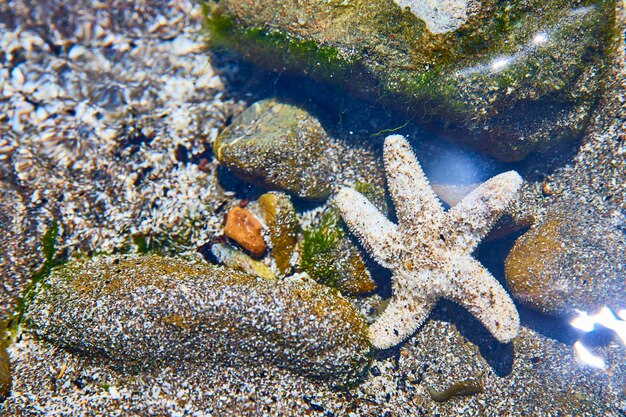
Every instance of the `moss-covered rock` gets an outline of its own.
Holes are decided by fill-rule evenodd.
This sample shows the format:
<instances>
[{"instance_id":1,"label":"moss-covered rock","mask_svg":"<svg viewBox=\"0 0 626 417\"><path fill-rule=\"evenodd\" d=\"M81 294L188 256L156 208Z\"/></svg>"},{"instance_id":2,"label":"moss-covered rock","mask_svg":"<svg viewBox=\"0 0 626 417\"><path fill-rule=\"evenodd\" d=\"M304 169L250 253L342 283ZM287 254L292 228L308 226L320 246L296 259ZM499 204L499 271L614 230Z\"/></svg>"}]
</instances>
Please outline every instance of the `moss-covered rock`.
<instances>
[{"instance_id":1,"label":"moss-covered rock","mask_svg":"<svg viewBox=\"0 0 626 417\"><path fill-rule=\"evenodd\" d=\"M349 240L345 228L341 226L340 215L333 209L323 215L320 221L311 227L303 230L303 239L300 250L301 254L300 268L316 281L330 287L335 288L346 294L357 294L370 292L374 290L376 286L356 246Z\"/></svg>"},{"instance_id":2,"label":"moss-covered rock","mask_svg":"<svg viewBox=\"0 0 626 417\"><path fill-rule=\"evenodd\" d=\"M615 0L532 0L463 2L456 1L462 12L443 17L439 12L430 15L417 9L431 3L406 0L283 0L279 1L223 0L217 3L207 2L207 21L213 46L233 49L247 59L270 69L294 72L342 85L372 101L388 103L405 112L408 108L425 122L444 129L459 140L504 160L520 160L530 152L578 137L582 132L601 87L607 52L614 36Z\"/></svg>"},{"instance_id":3,"label":"moss-covered rock","mask_svg":"<svg viewBox=\"0 0 626 417\"><path fill-rule=\"evenodd\" d=\"M255 103L243 112L214 142L214 151L219 161L227 166L241 178L254 184L274 190L284 191L305 199L318 200L326 198L330 192L330 187L334 178L337 156L331 148L329 138L317 119L299 107L269 99Z\"/></svg>"},{"instance_id":4,"label":"moss-covered rock","mask_svg":"<svg viewBox=\"0 0 626 417\"><path fill-rule=\"evenodd\" d=\"M268 229L271 249L271 256L276 261L276 266L281 274L287 274L292 268L291 262L297 245L298 239L299 224L295 209L288 195L282 193L270 192L260 196L258 200L259 210Z\"/></svg>"},{"instance_id":5,"label":"moss-covered rock","mask_svg":"<svg viewBox=\"0 0 626 417\"><path fill-rule=\"evenodd\" d=\"M154 256L112 256L74 262L54 270L27 309L26 323L34 334L59 346L91 356L107 358L115 367L127 370L196 365L209 366L212 361L235 366L244 364L277 366L302 375L344 383L354 381L369 360L370 347L365 323L349 302L324 287L309 281L287 280L280 284L221 267L213 266L200 262Z\"/></svg>"},{"instance_id":6,"label":"moss-covered rock","mask_svg":"<svg viewBox=\"0 0 626 417\"><path fill-rule=\"evenodd\" d=\"M314 220L311 225L303 230L303 238L300 245L300 269L308 274L316 281L337 289L346 294L361 294L370 292L376 289L376 283L372 278L359 249L353 240L349 238L349 231L335 207L329 207ZM384 189L375 184L359 181L352 186L371 201L380 211L387 213L388 209Z\"/></svg>"},{"instance_id":7,"label":"moss-covered rock","mask_svg":"<svg viewBox=\"0 0 626 417\"><path fill-rule=\"evenodd\" d=\"M515 297L529 306L545 313L563 315L576 314L576 309L594 313L605 305L619 310L626 304L626 279L623 268L626 257L626 239L624 233L611 224L611 218L584 205L566 204L556 204L541 222L535 225L516 241L505 262L505 270L506 280L510 290Z\"/></svg>"}]
</instances>

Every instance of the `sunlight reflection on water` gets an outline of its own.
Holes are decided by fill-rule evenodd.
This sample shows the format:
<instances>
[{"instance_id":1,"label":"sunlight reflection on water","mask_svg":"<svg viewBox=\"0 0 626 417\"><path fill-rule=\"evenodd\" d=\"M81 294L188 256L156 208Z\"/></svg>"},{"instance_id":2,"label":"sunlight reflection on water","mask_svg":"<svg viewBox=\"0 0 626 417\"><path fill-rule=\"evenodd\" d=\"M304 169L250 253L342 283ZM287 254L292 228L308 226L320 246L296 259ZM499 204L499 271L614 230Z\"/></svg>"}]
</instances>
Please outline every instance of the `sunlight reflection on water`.
<instances>
[{"instance_id":1,"label":"sunlight reflection on water","mask_svg":"<svg viewBox=\"0 0 626 417\"><path fill-rule=\"evenodd\" d=\"M626 321L623 319L626 318L626 310L623 309L618 311L619 319L612 310L605 306L594 315L590 315L584 311L577 310L578 314L570 323L573 327L587 333L593 332L598 325L611 330L617 334L623 344L626 345ZM592 367L605 370L606 366L604 359L595 355L578 340L574 345L574 349L578 360L584 364Z\"/></svg>"},{"instance_id":2,"label":"sunlight reflection on water","mask_svg":"<svg viewBox=\"0 0 626 417\"><path fill-rule=\"evenodd\" d=\"M593 10L592 6L587 6L572 10L567 14L563 20L553 27L535 33L528 42L521 47L518 51L512 54L503 56L497 56L489 62L484 64L471 67L458 71L458 76L470 76L478 73L482 74L487 73L497 73L506 68L512 63L526 59L539 48L550 46L550 33L556 32L572 18L580 18Z\"/></svg>"}]
</instances>

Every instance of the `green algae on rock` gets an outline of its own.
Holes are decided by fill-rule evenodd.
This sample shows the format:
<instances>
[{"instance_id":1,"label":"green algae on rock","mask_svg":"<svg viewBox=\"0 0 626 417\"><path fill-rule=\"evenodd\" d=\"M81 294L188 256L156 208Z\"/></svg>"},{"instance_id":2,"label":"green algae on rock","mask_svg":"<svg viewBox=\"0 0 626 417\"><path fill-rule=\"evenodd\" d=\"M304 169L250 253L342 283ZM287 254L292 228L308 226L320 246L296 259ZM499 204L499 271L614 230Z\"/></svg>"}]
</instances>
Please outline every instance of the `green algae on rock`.
<instances>
[{"instance_id":1,"label":"green algae on rock","mask_svg":"<svg viewBox=\"0 0 626 417\"><path fill-rule=\"evenodd\" d=\"M623 271L623 264L626 257L626 245L623 232L611 224L610 219L588 206L562 202L553 206L542 221L536 224L516 241L505 262L505 275L508 286L514 297L531 307L548 314L567 315L575 315L577 310L594 313L604 306L619 309L626 305L626 281Z\"/></svg>"},{"instance_id":2,"label":"green algae on rock","mask_svg":"<svg viewBox=\"0 0 626 417\"><path fill-rule=\"evenodd\" d=\"M376 290L376 284L368 270L357 246L348 236L348 231L337 210L331 207L322 214L317 221L303 231L303 239L300 246L301 255L300 264L301 270L309 274L316 281L337 289L346 294L362 294ZM384 213L388 213L384 189L378 185L358 180L354 185L355 189L360 192L379 209Z\"/></svg>"},{"instance_id":3,"label":"green algae on rock","mask_svg":"<svg viewBox=\"0 0 626 417\"><path fill-rule=\"evenodd\" d=\"M360 294L370 292L376 289L376 285L371 276L358 249L348 237L346 229L337 211L333 208L324 213L318 222L308 229L303 230L303 238L300 249L301 255L300 268L316 281L330 287L335 288L346 294Z\"/></svg>"},{"instance_id":4,"label":"green algae on rock","mask_svg":"<svg viewBox=\"0 0 626 417\"><path fill-rule=\"evenodd\" d=\"M19 333L20 326L24 315L25 306L30 303L38 290L42 282L51 272L54 267L61 265L67 260L57 252L57 240L59 233L59 223L54 219L41 238L41 246L39 251L43 261L37 270L33 271L28 282L26 283L20 296L16 303L14 310L6 325L10 339L14 339Z\"/></svg>"},{"instance_id":5,"label":"green algae on rock","mask_svg":"<svg viewBox=\"0 0 626 417\"><path fill-rule=\"evenodd\" d=\"M295 209L288 195L276 192L270 192L260 196L258 200L258 206L269 232L271 251L271 256L276 261L276 266L281 274L287 274L292 268L291 262L297 245L298 239L299 224Z\"/></svg>"},{"instance_id":6,"label":"green algae on rock","mask_svg":"<svg viewBox=\"0 0 626 417\"><path fill-rule=\"evenodd\" d=\"M281 103L272 98L255 103L241 114L214 142L214 152L219 161L227 166L237 175L253 184L280 191L284 191L305 199L320 200L328 197L334 176L333 168L337 157L333 155L328 136L318 121L304 110L292 105Z\"/></svg>"},{"instance_id":7,"label":"green algae on rock","mask_svg":"<svg viewBox=\"0 0 626 417\"><path fill-rule=\"evenodd\" d=\"M614 34L615 0L485 1L473 2L462 20L446 30L432 32L433 27L443 27L432 17L419 17L391 0L308 1L283 1L223 0L218 3L206 3L207 23L213 45L234 50L248 60L274 70L295 72L345 86L350 90L373 101L387 103L406 111L407 107L429 124L443 128L458 140L504 160L520 160L528 154L580 136L601 88L606 58Z\"/></svg>"},{"instance_id":8,"label":"green algae on rock","mask_svg":"<svg viewBox=\"0 0 626 417\"><path fill-rule=\"evenodd\" d=\"M312 281L285 280L281 285L222 267L209 265L204 262L154 256L134 256L126 255L80 260L54 270L27 310L27 323L33 334L58 346L91 356L107 358L115 367L125 370L159 368L170 366L209 363L213 361L232 366L243 365L276 366L304 376L328 380L341 384L354 382L369 360L370 350L365 322L348 301Z\"/></svg>"}]
</instances>

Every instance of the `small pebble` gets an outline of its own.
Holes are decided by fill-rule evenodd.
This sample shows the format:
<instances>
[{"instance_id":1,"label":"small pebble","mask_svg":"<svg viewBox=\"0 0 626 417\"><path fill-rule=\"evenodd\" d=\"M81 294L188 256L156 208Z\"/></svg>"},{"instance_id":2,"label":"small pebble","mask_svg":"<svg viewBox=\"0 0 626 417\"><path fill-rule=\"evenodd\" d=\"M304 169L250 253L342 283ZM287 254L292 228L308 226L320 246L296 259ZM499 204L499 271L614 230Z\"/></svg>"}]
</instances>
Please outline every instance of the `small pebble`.
<instances>
[{"instance_id":1,"label":"small pebble","mask_svg":"<svg viewBox=\"0 0 626 417\"><path fill-rule=\"evenodd\" d=\"M251 212L240 207L234 207L228 213L224 230L224 234L256 257L262 256L266 249L266 245L261 234L262 229L262 225L254 216Z\"/></svg>"}]
</instances>

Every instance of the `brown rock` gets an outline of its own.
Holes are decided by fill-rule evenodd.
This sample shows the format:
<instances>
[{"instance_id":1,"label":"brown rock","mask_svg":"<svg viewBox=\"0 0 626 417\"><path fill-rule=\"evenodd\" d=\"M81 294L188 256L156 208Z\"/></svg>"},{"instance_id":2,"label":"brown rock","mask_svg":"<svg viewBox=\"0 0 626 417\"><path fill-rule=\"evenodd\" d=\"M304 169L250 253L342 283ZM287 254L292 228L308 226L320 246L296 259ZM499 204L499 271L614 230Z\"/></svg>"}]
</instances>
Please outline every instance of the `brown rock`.
<instances>
[{"instance_id":1,"label":"brown rock","mask_svg":"<svg viewBox=\"0 0 626 417\"><path fill-rule=\"evenodd\" d=\"M224 230L224 234L249 252L254 256L259 257L265 252L266 246L261 233L262 225L254 216L250 211L239 207L233 207L228 213L226 223Z\"/></svg>"},{"instance_id":2,"label":"brown rock","mask_svg":"<svg viewBox=\"0 0 626 417\"><path fill-rule=\"evenodd\" d=\"M283 191L307 200L322 200L328 197L339 163L340 152L333 150L330 139L318 120L305 110L295 106L268 99L255 103L241 114L214 142L214 152L218 160L243 180L272 190Z\"/></svg>"},{"instance_id":3,"label":"brown rock","mask_svg":"<svg viewBox=\"0 0 626 417\"><path fill-rule=\"evenodd\" d=\"M0 402L5 400L9 395L11 390L12 384L11 366L9 357L4 342L0 346Z\"/></svg>"},{"instance_id":4,"label":"brown rock","mask_svg":"<svg viewBox=\"0 0 626 417\"><path fill-rule=\"evenodd\" d=\"M10 394L12 387L12 372L10 359L7 350L7 346L9 342L6 331L6 324L3 322L0 326L0 402L3 402Z\"/></svg>"},{"instance_id":5,"label":"brown rock","mask_svg":"<svg viewBox=\"0 0 626 417\"><path fill-rule=\"evenodd\" d=\"M240 367L260 366L269 374L279 369L337 385L355 383L371 358L366 323L349 301L333 291L309 280L292 279L279 283L197 260L164 257L127 255L110 257L100 256L69 263L53 271L27 308L24 322L29 323L28 332L49 343L96 360L109 362L113 368L132 378L137 371L155 371L166 367L181 372L188 370L203 372L220 365Z\"/></svg>"},{"instance_id":6,"label":"brown rock","mask_svg":"<svg viewBox=\"0 0 626 417\"><path fill-rule=\"evenodd\" d=\"M560 202L547 215L545 219L535 225L516 241L505 262L505 274L507 283L513 296L523 303L544 313L566 316L576 314L576 309L593 313L605 306L615 309L623 308L626 298L626 280L623 275L623 264L626 254L626 244L622 232L612 224L610 217L593 209L588 205Z\"/></svg>"},{"instance_id":7,"label":"brown rock","mask_svg":"<svg viewBox=\"0 0 626 417\"><path fill-rule=\"evenodd\" d=\"M258 202L261 213L269 230L271 253L281 274L286 274L292 269L291 260L297 244L299 225L297 216L293 205L288 195L282 193L270 192L260 196Z\"/></svg>"}]
</instances>

